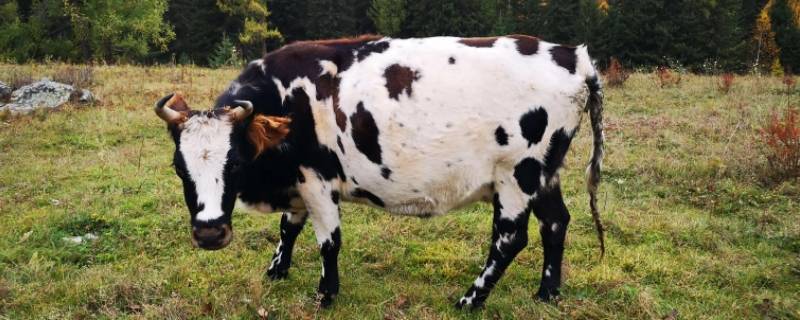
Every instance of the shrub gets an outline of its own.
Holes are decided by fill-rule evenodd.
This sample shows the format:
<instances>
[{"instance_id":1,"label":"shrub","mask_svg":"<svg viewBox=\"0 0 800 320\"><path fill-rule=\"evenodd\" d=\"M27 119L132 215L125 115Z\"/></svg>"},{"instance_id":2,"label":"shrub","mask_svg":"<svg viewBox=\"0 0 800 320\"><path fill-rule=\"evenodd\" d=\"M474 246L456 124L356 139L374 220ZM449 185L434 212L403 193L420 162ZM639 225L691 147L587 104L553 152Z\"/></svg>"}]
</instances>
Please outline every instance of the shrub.
<instances>
[{"instance_id":1,"label":"shrub","mask_svg":"<svg viewBox=\"0 0 800 320\"><path fill-rule=\"evenodd\" d=\"M7 84L14 90L34 82L32 73L28 71L28 72L15 67L13 68L6 74L0 80L7 81Z\"/></svg>"},{"instance_id":2,"label":"shrub","mask_svg":"<svg viewBox=\"0 0 800 320\"><path fill-rule=\"evenodd\" d=\"M786 180L800 177L800 112L795 108L788 106L783 116L777 113L773 113L765 127L761 129L761 136L765 146L765 151L769 166L770 173L778 180Z\"/></svg>"},{"instance_id":3,"label":"shrub","mask_svg":"<svg viewBox=\"0 0 800 320\"><path fill-rule=\"evenodd\" d=\"M795 89L796 81L792 75L788 74L786 76L785 74L783 81L781 82L785 85L786 89L786 93L787 95L791 94L794 90Z\"/></svg>"},{"instance_id":4,"label":"shrub","mask_svg":"<svg viewBox=\"0 0 800 320\"><path fill-rule=\"evenodd\" d=\"M771 74L776 77L783 77L784 75L784 69L782 65L779 57L776 57L771 65L770 70Z\"/></svg>"},{"instance_id":5,"label":"shrub","mask_svg":"<svg viewBox=\"0 0 800 320\"><path fill-rule=\"evenodd\" d=\"M720 80L718 84L718 88L720 92L722 92L726 94L730 91L734 83L735 76L733 74L729 73L725 73L720 76Z\"/></svg>"},{"instance_id":6,"label":"shrub","mask_svg":"<svg viewBox=\"0 0 800 320\"><path fill-rule=\"evenodd\" d=\"M611 57L609 66L607 69L604 77L604 81L607 86L612 87L619 87L623 86L625 82L628 78L630 76L630 72L624 69L624 68L617 58Z\"/></svg>"},{"instance_id":7,"label":"shrub","mask_svg":"<svg viewBox=\"0 0 800 320\"><path fill-rule=\"evenodd\" d=\"M93 72L93 68L89 66L78 67L70 66L69 67L63 68L53 75L53 81L54 81L71 85L76 88L76 90L88 88L92 86L94 82Z\"/></svg>"},{"instance_id":8,"label":"shrub","mask_svg":"<svg viewBox=\"0 0 800 320\"><path fill-rule=\"evenodd\" d=\"M656 80L660 87L663 88L671 86L677 86L681 81L681 73L672 72L670 68L665 66L659 66L656 70Z\"/></svg>"}]
</instances>

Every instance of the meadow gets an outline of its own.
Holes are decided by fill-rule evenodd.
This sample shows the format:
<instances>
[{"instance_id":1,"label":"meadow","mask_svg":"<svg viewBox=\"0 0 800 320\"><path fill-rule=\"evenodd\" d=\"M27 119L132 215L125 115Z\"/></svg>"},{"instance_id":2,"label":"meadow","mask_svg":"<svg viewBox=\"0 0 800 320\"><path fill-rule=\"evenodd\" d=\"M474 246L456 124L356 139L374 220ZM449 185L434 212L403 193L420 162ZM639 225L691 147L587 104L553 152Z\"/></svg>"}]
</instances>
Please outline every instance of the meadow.
<instances>
[{"instance_id":1,"label":"meadow","mask_svg":"<svg viewBox=\"0 0 800 320\"><path fill-rule=\"evenodd\" d=\"M606 158L599 205L607 230L607 253L601 260L588 206L584 170L590 151L590 132L586 119L568 155L562 178L567 205L572 215L565 256L562 298L556 304L535 301L543 255L535 220L531 221L530 244L517 258L481 310L459 311L452 306L478 274L488 251L491 228L491 205L482 203L431 219L392 216L362 205L343 206L343 245L340 260L342 290L331 309L319 309L314 298L321 263L311 227L306 227L298 239L288 280L272 281L263 275L279 238L279 214L260 215L234 211L235 240L223 251L205 252L191 247L189 219L179 182L171 167L173 147L162 121L151 111L155 101L167 93L182 89L193 108L207 108L239 70L184 67L95 66L92 89L100 101L94 106L67 106L56 112L39 112L25 117L0 117L0 319L187 319L192 318L261 319L453 319L527 319L550 318L601 319L800 319L800 181L776 178L767 163L759 131L773 112L785 109L788 98L800 104L800 92L786 93L779 77L737 76L729 92L720 92L718 76L684 75L679 84L661 88L652 72L635 72L623 87L606 89ZM57 64L0 65L0 81L13 74L48 76L70 66ZM76 244L64 239L89 233L98 237Z\"/></svg>"}]
</instances>

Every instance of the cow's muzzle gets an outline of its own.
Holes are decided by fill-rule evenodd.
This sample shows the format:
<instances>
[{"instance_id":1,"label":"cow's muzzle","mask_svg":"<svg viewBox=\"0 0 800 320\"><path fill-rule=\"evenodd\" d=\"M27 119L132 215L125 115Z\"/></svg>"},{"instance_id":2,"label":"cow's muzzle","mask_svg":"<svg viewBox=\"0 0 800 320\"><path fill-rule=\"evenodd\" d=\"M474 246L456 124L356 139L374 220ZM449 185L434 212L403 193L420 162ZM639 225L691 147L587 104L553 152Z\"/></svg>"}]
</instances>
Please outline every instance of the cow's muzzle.
<instances>
[{"instance_id":1,"label":"cow's muzzle","mask_svg":"<svg viewBox=\"0 0 800 320\"><path fill-rule=\"evenodd\" d=\"M232 239L232 230L229 224L223 224L216 226L212 226L194 227L192 234L192 242L194 246L207 250L216 250L224 248L229 244Z\"/></svg>"}]
</instances>

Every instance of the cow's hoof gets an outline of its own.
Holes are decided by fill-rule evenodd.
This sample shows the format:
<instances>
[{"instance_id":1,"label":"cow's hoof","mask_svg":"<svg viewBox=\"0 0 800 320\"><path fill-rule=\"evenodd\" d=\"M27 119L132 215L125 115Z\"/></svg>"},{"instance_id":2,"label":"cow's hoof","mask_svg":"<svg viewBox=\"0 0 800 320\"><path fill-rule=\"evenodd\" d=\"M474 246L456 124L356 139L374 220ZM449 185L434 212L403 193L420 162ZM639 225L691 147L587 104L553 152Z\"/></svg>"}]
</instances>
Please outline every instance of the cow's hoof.
<instances>
[{"instance_id":1,"label":"cow's hoof","mask_svg":"<svg viewBox=\"0 0 800 320\"><path fill-rule=\"evenodd\" d=\"M328 308L333 304L335 296L337 295L333 294L330 294L318 293L317 295L317 299L320 307L324 308Z\"/></svg>"},{"instance_id":2,"label":"cow's hoof","mask_svg":"<svg viewBox=\"0 0 800 320\"><path fill-rule=\"evenodd\" d=\"M560 293L558 289L556 288L547 289L543 287L542 286L537 293L537 298L542 301L545 302L555 302L558 300Z\"/></svg>"},{"instance_id":3,"label":"cow's hoof","mask_svg":"<svg viewBox=\"0 0 800 320\"><path fill-rule=\"evenodd\" d=\"M483 301L480 301L476 300L474 296L472 297L466 297L466 296L461 298L456 302L455 306L457 309L466 310L473 310L481 308L483 305Z\"/></svg>"},{"instance_id":4,"label":"cow's hoof","mask_svg":"<svg viewBox=\"0 0 800 320\"><path fill-rule=\"evenodd\" d=\"M288 269L282 269L275 268L271 269L268 269L266 273L268 277L272 280L277 280L286 279L288 276Z\"/></svg>"}]
</instances>

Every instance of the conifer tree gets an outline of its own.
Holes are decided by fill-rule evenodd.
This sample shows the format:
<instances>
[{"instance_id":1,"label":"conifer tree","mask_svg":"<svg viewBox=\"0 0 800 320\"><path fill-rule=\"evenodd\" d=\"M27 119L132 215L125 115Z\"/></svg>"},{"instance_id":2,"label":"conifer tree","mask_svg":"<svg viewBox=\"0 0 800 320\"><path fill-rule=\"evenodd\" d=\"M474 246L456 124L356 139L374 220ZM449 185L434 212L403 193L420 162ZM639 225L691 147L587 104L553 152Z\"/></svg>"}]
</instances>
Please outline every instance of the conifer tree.
<instances>
[{"instance_id":1,"label":"conifer tree","mask_svg":"<svg viewBox=\"0 0 800 320\"><path fill-rule=\"evenodd\" d=\"M785 70L792 72L797 72L800 67L800 25L798 25L800 17L796 17L793 9L790 5L789 0L774 0L770 13L772 28L775 34L775 40L780 49L780 59Z\"/></svg>"},{"instance_id":2,"label":"conifer tree","mask_svg":"<svg viewBox=\"0 0 800 320\"><path fill-rule=\"evenodd\" d=\"M552 0L547 2L542 29L541 36L545 39L551 42L570 44L575 44L576 40L583 37L579 35L579 27L581 20L580 0Z\"/></svg>"},{"instance_id":3,"label":"conifer tree","mask_svg":"<svg viewBox=\"0 0 800 320\"><path fill-rule=\"evenodd\" d=\"M239 18L242 24L238 34L238 39L244 52L247 57L252 58L265 54L267 50L267 41L271 39L280 39L281 35L278 30L269 26L268 19L270 13L264 0L217 0L217 5L221 11L233 17Z\"/></svg>"},{"instance_id":4,"label":"conifer tree","mask_svg":"<svg viewBox=\"0 0 800 320\"><path fill-rule=\"evenodd\" d=\"M207 62L212 51L222 40L223 34L234 34L240 27L240 23L220 10L216 4L216 0L171 0L166 15L167 21L173 26L176 36L169 46L171 53L178 57L201 64Z\"/></svg>"},{"instance_id":5,"label":"conifer tree","mask_svg":"<svg viewBox=\"0 0 800 320\"><path fill-rule=\"evenodd\" d=\"M369 11L369 15L373 22L378 33L388 36L394 36L400 33L402 25L406 18L406 0L373 0L372 5Z\"/></svg>"},{"instance_id":6,"label":"conifer tree","mask_svg":"<svg viewBox=\"0 0 800 320\"><path fill-rule=\"evenodd\" d=\"M268 4L269 8L272 13L270 20L282 34L285 42L290 43L298 40L309 39L308 33L306 29L306 23L299 23L307 19L306 12L308 5L308 1L286 0L269 0Z\"/></svg>"},{"instance_id":7,"label":"conifer tree","mask_svg":"<svg viewBox=\"0 0 800 320\"><path fill-rule=\"evenodd\" d=\"M402 31L402 35L419 37L430 36L479 36L488 34L491 30L493 22L485 17L480 0L442 0L440 1L417 1L409 2L407 7L408 17Z\"/></svg>"},{"instance_id":8,"label":"conifer tree","mask_svg":"<svg viewBox=\"0 0 800 320\"><path fill-rule=\"evenodd\" d=\"M662 64L668 51L667 47L672 45L674 35L672 32L671 21L664 21L663 16L665 11L664 0L617 0L610 6L607 29L607 41L608 52L619 59L625 66L649 66Z\"/></svg>"}]
</instances>

